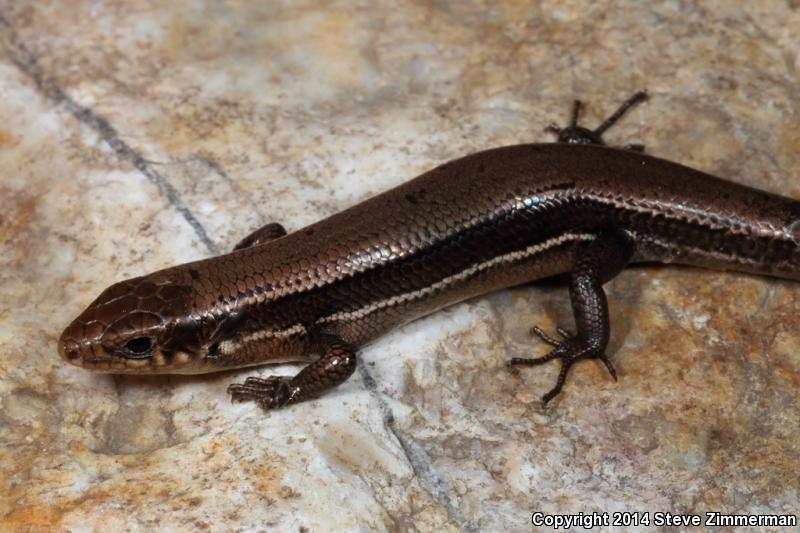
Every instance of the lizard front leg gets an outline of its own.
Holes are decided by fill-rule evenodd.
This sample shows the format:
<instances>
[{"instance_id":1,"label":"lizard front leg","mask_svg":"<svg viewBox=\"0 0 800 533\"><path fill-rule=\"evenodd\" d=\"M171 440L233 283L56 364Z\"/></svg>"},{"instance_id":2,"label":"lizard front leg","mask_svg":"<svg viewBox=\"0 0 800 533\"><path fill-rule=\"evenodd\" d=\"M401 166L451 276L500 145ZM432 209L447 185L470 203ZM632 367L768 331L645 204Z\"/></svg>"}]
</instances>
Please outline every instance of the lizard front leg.
<instances>
[{"instance_id":1,"label":"lizard front leg","mask_svg":"<svg viewBox=\"0 0 800 533\"><path fill-rule=\"evenodd\" d=\"M237 243L233 249L234 251L259 245L285 236L287 232L283 226L279 223L269 223L253 232Z\"/></svg>"},{"instance_id":2,"label":"lizard front leg","mask_svg":"<svg viewBox=\"0 0 800 533\"><path fill-rule=\"evenodd\" d=\"M280 376L271 376L266 378L248 377L243 384L231 384L228 389L233 401L254 401L265 410L275 409L310 398L347 380L355 370L357 358L355 348L340 339L331 337L324 339L322 347L323 354L320 359L308 365L294 377Z\"/></svg>"}]
</instances>

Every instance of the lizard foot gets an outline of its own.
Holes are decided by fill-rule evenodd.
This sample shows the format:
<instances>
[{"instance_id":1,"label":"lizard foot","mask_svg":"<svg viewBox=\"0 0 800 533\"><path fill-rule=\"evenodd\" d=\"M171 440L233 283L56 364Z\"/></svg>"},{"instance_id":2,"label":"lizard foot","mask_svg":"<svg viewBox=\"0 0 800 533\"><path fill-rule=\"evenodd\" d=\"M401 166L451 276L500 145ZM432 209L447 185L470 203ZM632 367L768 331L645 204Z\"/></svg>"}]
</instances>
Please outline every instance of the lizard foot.
<instances>
[{"instance_id":1,"label":"lizard foot","mask_svg":"<svg viewBox=\"0 0 800 533\"><path fill-rule=\"evenodd\" d=\"M269 410L279 408L291 402L300 388L291 384L292 378L283 376L271 376L267 378L248 377L243 384L231 384L227 390L233 402L254 401L265 410Z\"/></svg>"},{"instance_id":2,"label":"lizard foot","mask_svg":"<svg viewBox=\"0 0 800 533\"><path fill-rule=\"evenodd\" d=\"M556 328L562 340L554 339L543 332L540 328L535 326L531 329L531 333L537 335L546 343L554 347L547 355L536 358L513 358L509 361L509 365L532 366L540 365L556 359L561 359L561 367L556 385L546 394L541 398L544 406L560 393L565 382L567 374L572 364L581 359L597 358L603 362L616 382L617 378L616 371L608 357L600 347L589 338L583 338L572 335L562 328Z\"/></svg>"},{"instance_id":3,"label":"lizard foot","mask_svg":"<svg viewBox=\"0 0 800 533\"><path fill-rule=\"evenodd\" d=\"M638 91L624 102L620 107L599 126L593 130L577 125L578 119L582 105L581 101L575 99L570 124L562 128L556 125L552 124L545 128L546 132L557 135L557 142L564 143L606 145L601 135L610 127L621 118L626 111L638 103L645 101L648 97L646 91ZM627 144L622 148L643 153L645 146L641 144Z\"/></svg>"}]
</instances>

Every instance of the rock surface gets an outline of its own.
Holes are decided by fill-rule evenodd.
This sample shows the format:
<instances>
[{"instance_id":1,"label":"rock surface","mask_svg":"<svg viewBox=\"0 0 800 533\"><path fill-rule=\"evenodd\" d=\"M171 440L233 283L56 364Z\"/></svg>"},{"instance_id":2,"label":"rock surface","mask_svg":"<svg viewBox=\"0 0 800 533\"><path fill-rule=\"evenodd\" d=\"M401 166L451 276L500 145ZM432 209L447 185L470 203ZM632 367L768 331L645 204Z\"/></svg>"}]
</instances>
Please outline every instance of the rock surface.
<instances>
[{"instance_id":1,"label":"rock surface","mask_svg":"<svg viewBox=\"0 0 800 533\"><path fill-rule=\"evenodd\" d=\"M650 153L750 185L800 198L800 5L795 1L674 2L670 1L414 2L63 2L0 2L0 470L0 530L482 531L530 532L531 513L624 512L798 514L800 485L800 284L686 268L637 266L607 285L612 317L611 351L621 378L615 384L597 361L577 365L562 395L545 410L537 400L555 382L556 365L512 372L504 365L510 357L544 353L547 348L527 335L530 326L573 325L565 288L547 283L507 290L447 309L386 336L364 350L359 373L323 398L265 415L253 405L230 405L224 389L231 382L277 370L268 368L221 375L143 378L96 375L62 364L54 345L63 327L111 282L221 252L266 221L280 221L291 231L335 213L451 158L497 145L548 140L543 126L567 120L573 98L587 101L586 124L594 125L634 90L646 87L652 97L607 134L610 143L643 142Z\"/></svg>"}]
</instances>

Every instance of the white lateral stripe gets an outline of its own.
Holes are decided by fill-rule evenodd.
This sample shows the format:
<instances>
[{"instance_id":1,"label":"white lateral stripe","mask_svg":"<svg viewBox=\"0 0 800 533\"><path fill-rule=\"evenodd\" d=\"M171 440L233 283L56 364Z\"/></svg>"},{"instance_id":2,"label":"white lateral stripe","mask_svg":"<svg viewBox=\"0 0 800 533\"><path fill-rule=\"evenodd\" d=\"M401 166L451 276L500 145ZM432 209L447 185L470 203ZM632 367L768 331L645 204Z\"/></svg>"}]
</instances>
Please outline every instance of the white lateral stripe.
<instances>
[{"instance_id":1,"label":"white lateral stripe","mask_svg":"<svg viewBox=\"0 0 800 533\"><path fill-rule=\"evenodd\" d=\"M403 294L394 296L353 311L340 311L319 319L316 323L325 323L358 319L384 308L419 299L451 284L465 279L471 276L500 264L513 262L530 257L570 241L589 241L596 238L596 234L582 233L566 233L522 250L495 257L482 263L476 264L456 274L447 277L427 287Z\"/></svg>"},{"instance_id":2,"label":"white lateral stripe","mask_svg":"<svg viewBox=\"0 0 800 533\"><path fill-rule=\"evenodd\" d=\"M763 262L757 259L738 255L734 253L719 251L707 250L694 246L688 248L688 253L728 262L733 261L743 264L759 265ZM679 253L687 253L685 249L681 249L674 243L662 239L634 234L636 239L643 243L648 243L656 245L668 250Z\"/></svg>"},{"instance_id":3,"label":"white lateral stripe","mask_svg":"<svg viewBox=\"0 0 800 533\"><path fill-rule=\"evenodd\" d=\"M270 338L285 338L297 334L303 334L307 332L304 324L298 323L281 330L263 330L254 332L235 340L226 340L220 343L219 348L223 354L230 354L238 350L249 343Z\"/></svg>"},{"instance_id":4,"label":"white lateral stripe","mask_svg":"<svg viewBox=\"0 0 800 533\"><path fill-rule=\"evenodd\" d=\"M265 330L257 331L243 337L239 341L242 343L246 343L271 338L284 338L299 333L304 333L306 329L300 322L287 328L280 330Z\"/></svg>"}]
</instances>

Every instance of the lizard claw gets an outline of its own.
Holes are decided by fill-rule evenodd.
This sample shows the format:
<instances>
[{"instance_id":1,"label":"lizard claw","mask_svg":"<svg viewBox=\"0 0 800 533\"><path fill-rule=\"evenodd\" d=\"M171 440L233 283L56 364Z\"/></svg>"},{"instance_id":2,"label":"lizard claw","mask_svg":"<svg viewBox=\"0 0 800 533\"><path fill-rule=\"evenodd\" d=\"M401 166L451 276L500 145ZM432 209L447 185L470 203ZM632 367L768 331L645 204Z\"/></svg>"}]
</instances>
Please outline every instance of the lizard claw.
<instances>
[{"instance_id":1,"label":"lizard claw","mask_svg":"<svg viewBox=\"0 0 800 533\"><path fill-rule=\"evenodd\" d=\"M617 372L615 368L606 354L603 354L598 357L604 364L607 369L616 383L618 380Z\"/></svg>"},{"instance_id":2,"label":"lizard claw","mask_svg":"<svg viewBox=\"0 0 800 533\"><path fill-rule=\"evenodd\" d=\"M557 348L563 343L547 335L542 329L537 326L533 326L530 331L530 333L539 337L543 341L548 344ZM556 330L561 334L560 328Z\"/></svg>"}]
</instances>

